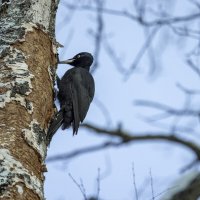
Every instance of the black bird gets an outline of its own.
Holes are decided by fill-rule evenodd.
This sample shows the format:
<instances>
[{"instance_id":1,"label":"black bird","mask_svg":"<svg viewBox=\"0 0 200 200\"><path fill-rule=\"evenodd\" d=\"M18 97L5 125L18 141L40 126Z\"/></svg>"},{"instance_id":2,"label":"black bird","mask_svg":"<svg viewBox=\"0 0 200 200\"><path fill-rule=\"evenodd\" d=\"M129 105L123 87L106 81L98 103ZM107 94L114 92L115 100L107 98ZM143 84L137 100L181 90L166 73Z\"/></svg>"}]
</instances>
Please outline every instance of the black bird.
<instances>
[{"instance_id":1,"label":"black bird","mask_svg":"<svg viewBox=\"0 0 200 200\"><path fill-rule=\"evenodd\" d=\"M81 52L73 57L74 58L64 61L59 61L58 64L69 64L75 67L70 69L69 69L60 80L58 77L57 81L58 89L59 89L58 94L58 98L60 105L60 110L54 117L50 125L47 135L47 143L49 144L53 136L58 129L62 125L63 130L71 126L72 124L73 130L73 135L77 134L80 122L83 122L89 108L90 104L93 99L95 90L94 80L92 76L89 72L90 67L93 62L93 56L89 53L85 52Z\"/></svg>"}]
</instances>

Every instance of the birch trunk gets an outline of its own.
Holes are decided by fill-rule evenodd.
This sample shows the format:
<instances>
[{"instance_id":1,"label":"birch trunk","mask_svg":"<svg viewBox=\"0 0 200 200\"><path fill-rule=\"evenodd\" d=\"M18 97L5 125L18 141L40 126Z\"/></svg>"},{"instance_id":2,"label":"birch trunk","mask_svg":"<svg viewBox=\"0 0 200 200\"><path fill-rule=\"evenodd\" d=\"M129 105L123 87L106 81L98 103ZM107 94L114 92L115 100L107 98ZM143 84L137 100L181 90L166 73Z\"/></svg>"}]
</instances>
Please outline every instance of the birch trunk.
<instances>
[{"instance_id":1,"label":"birch trunk","mask_svg":"<svg viewBox=\"0 0 200 200\"><path fill-rule=\"evenodd\" d=\"M45 171L44 161L46 154L45 136L50 119L54 112L53 104L52 75L55 71L56 61L56 47L53 42L54 40L54 33L55 17L58 1L50 0L33 1L29 0L2 0L0 3L0 199L25 200L31 200L44 199L43 185L44 181L43 171Z\"/></svg>"}]
</instances>

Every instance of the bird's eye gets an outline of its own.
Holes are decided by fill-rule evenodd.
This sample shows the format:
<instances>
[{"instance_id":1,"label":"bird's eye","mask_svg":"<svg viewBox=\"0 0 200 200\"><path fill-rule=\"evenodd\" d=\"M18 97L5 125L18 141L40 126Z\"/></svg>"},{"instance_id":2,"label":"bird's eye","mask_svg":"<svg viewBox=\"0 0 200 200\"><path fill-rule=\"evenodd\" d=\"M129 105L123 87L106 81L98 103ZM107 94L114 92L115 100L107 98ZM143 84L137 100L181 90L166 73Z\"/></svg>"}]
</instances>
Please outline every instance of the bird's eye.
<instances>
[{"instance_id":1,"label":"bird's eye","mask_svg":"<svg viewBox=\"0 0 200 200\"><path fill-rule=\"evenodd\" d=\"M80 58L82 56L78 55L77 58Z\"/></svg>"}]
</instances>

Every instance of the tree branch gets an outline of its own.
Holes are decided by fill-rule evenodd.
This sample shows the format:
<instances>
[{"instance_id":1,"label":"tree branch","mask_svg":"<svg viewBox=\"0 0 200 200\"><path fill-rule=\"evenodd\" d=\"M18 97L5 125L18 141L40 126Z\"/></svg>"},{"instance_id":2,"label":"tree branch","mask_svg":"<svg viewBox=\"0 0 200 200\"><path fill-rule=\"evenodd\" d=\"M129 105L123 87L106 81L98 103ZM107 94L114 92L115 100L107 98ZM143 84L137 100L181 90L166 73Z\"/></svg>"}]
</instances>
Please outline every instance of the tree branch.
<instances>
[{"instance_id":1,"label":"tree branch","mask_svg":"<svg viewBox=\"0 0 200 200\"><path fill-rule=\"evenodd\" d=\"M105 8L101 10L103 11L102 12L106 14L118 16L127 18L137 22L145 26L152 26L163 25L179 23L184 22L188 22L194 20L195 20L200 17L200 12L183 16L168 17L163 19L159 19L148 21L144 20L141 16L131 14L131 13L125 10L124 11L109 9L110 8ZM87 6L78 6L66 3L65 2L64 6L69 9L75 9L90 11L96 12L96 8L91 6L85 5Z\"/></svg>"},{"instance_id":2,"label":"tree branch","mask_svg":"<svg viewBox=\"0 0 200 200\"><path fill-rule=\"evenodd\" d=\"M178 137L171 133L166 134L166 133L157 132L147 133L139 133L136 135L133 133L127 132L123 130L117 129L109 130L102 128L89 124L85 124L81 126L91 131L96 134L101 135L113 136L118 138L121 140L117 142L108 141L108 142L90 147L82 148L73 152L66 154L56 155L48 158L47 161L48 162L63 160L69 159L79 155L104 149L108 147L115 147L123 145L132 142L147 141L151 140L153 141L157 140L161 140L179 144L189 149L196 155L198 161L199 159L200 161L200 148L193 142L188 141Z\"/></svg>"},{"instance_id":3,"label":"tree branch","mask_svg":"<svg viewBox=\"0 0 200 200\"><path fill-rule=\"evenodd\" d=\"M151 101L139 100L138 100L134 102L135 105L140 106L150 107L165 111L167 113L172 115L183 116L199 116L200 111L196 110L194 110L188 109L190 110L184 109L180 109L180 110L172 108L166 105Z\"/></svg>"}]
</instances>

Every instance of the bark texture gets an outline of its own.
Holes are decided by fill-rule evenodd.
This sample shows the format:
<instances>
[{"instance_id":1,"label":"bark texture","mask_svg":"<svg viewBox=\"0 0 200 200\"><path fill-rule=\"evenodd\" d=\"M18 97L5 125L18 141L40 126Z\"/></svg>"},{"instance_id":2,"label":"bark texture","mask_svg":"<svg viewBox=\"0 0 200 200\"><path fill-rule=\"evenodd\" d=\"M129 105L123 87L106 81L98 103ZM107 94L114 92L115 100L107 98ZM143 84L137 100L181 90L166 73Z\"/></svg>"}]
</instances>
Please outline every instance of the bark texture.
<instances>
[{"instance_id":1,"label":"bark texture","mask_svg":"<svg viewBox=\"0 0 200 200\"><path fill-rule=\"evenodd\" d=\"M43 172L45 169L44 161L46 154L45 136L48 126L49 121L54 112L53 106L53 99L52 80L54 75L56 63L56 47L53 42L54 40L54 32L55 14L58 2L51 0L34 1L28 0L25 1L21 0L5 0L0 2L0 199L23 199L44 199L43 186L44 179Z\"/></svg>"}]
</instances>

